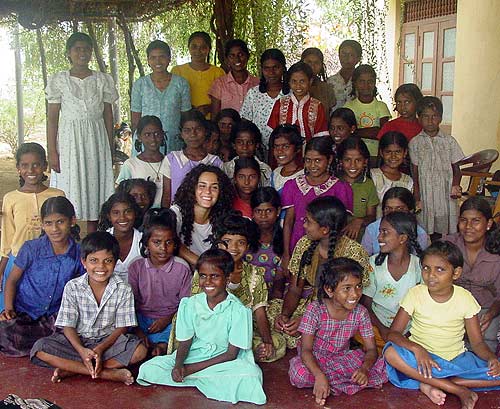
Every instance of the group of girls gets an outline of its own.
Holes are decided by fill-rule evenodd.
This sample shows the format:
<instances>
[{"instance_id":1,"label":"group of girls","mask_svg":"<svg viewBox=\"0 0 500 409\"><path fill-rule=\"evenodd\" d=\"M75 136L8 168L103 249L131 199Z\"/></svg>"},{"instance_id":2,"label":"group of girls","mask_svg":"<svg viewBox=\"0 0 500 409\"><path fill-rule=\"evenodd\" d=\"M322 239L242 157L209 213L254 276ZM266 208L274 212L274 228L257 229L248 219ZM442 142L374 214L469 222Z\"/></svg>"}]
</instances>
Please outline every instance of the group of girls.
<instances>
[{"instance_id":1,"label":"group of girls","mask_svg":"<svg viewBox=\"0 0 500 409\"><path fill-rule=\"evenodd\" d=\"M297 387L313 387L316 403L323 404L330 393L354 393L365 387L380 387L388 378L399 386L421 389L434 403L443 404L446 392L458 395L465 409L473 408L478 396L468 388L491 388L499 385L500 365L491 349L497 346L500 302L490 289L500 292L498 232L487 204L471 198L461 207L456 234L453 226L455 197L460 195L456 163L463 155L455 140L438 130L443 108L435 97L423 97L414 83L398 87L395 97L399 119L392 121L386 105L376 99L376 76L372 66L358 65L362 51L357 42L344 41L338 51L342 69L327 82L321 51L309 48L287 71L284 55L274 48L262 53L260 83L246 68L250 50L241 39L228 42L225 53L230 71L226 75L208 63L210 37L198 31L188 39L192 61L168 74L170 50L167 44L154 40L146 50L152 73L136 82L131 96L137 155L123 163L116 193L110 194L107 184L97 183L109 152L106 136L115 91L110 78L89 70L90 52L87 36L74 33L66 43L72 70L55 76L47 88L49 107L48 162L39 144L21 145L15 160L23 185L3 198L1 274L4 278L4 310L0 316L0 351L17 357L28 354L34 341L55 331L54 321L66 282L83 273L76 236L76 218L90 221L89 232L95 227L114 236L120 246L114 274L130 284L134 293L138 327L134 329L154 358L141 366L138 382L197 387L208 396L219 400L265 403L261 373L253 360L271 362L284 356L287 348L298 347L298 355L290 362L290 382ZM77 172L71 154L97 157L97 179ZM432 244L414 215L420 208L427 233L448 234L446 241ZM66 180L62 191L42 184L49 163L55 180ZM95 204L77 192L92 183L100 190ZM100 96L99 115L86 108L86 100ZM216 383L229 372L235 381L222 392ZM93 144L81 144L80 137L86 132L94 138ZM465 352L463 337L465 331L474 354ZM428 304L444 312L437 318L430 312ZM350 351L350 338L364 346ZM62 133L75 120L80 128ZM82 152L70 148L71 144L86 145ZM408 152L411 156L413 180L409 175ZM178 107L165 113L164 104ZM80 177L77 188L69 182ZM96 212L96 202L105 204Z\"/></svg>"}]
</instances>

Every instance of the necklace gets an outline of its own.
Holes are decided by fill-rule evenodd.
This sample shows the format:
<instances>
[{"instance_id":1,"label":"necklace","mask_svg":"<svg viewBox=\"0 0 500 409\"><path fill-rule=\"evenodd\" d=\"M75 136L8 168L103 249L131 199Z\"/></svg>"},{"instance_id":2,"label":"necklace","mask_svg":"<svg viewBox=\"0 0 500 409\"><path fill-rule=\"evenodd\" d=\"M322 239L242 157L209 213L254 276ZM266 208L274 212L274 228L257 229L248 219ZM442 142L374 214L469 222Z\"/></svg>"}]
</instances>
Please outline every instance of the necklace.
<instances>
[{"instance_id":1,"label":"necklace","mask_svg":"<svg viewBox=\"0 0 500 409\"><path fill-rule=\"evenodd\" d=\"M154 180L155 183L159 183L160 181L160 172L162 164L163 161L165 157L163 157L159 164L158 169L155 169L151 163L152 162L146 162L151 168L156 175L155 179Z\"/></svg>"}]
</instances>

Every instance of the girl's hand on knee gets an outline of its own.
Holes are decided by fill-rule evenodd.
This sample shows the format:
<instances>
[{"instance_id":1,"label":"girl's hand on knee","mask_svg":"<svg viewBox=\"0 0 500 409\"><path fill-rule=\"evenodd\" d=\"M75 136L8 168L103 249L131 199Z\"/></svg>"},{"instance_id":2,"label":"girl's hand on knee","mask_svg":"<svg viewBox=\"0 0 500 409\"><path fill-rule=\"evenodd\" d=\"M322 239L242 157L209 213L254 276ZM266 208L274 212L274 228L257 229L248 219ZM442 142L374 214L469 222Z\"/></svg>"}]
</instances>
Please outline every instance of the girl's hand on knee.
<instances>
[{"instance_id":1,"label":"girl's hand on knee","mask_svg":"<svg viewBox=\"0 0 500 409\"><path fill-rule=\"evenodd\" d=\"M13 310L4 310L0 315L0 321L11 320L17 317L17 315L15 311Z\"/></svg>"},{"instance_id":2,"label":"girl's hand on knee","mask_svg":"<svg viewBox=\"0 0 500 409\"><path fill-rule=\"evenodd\" d=\"M435 368L440 371L441 369L437 363L431 358L429 354L424 348L419 346L418 350L414 353L417 363L417 369L420 375L422 375L426 378L432 378L432 368Z\"/></svg>"},{"instance_id":3,"label":"girl's hand on knee","mask_svg":"<svg viewBox=\"0 0 500 409\"><path fill-rule=\"evenodd\" d=\"M172 371L171 375L174 382L179 382L177 383L183 382L185 374L185 370L184 365L183 365L179 367L175 366Z\"/></svg>"},{"instance_id":4,"label":"girl's hand on knee","mask_svg":"<svg viewBox=\"0 0 500 409\"><path fill-rule=\"evenodd\" d=\"M351 376L351 381L356 383L361 386L364 386L368 384L368 373L365 369L361 367L353 373L352 378Z\"/></svg>"},{"instance_id":5,"label":"girl's hand on knee","mask_svg":"<svg viewBox=\"0 0 500 409\"><path fill-rule=\"evenodd\" d=\"M500 375L500 362L498 359L494 358L493 358L488 361L488 365L489 369L487 373L490 376L495 377L499 377Z\"/></svg>"},{"instance_id":6,"label":"girl's hand on knee","mask_svg":"<svg viewBox=\"0 0 500 409\"><path fill-rule=\"evenodd\" d=\"M330 393L330 388L328 380L325 375L322 373L315 377L315 381L313 389L313 393L315 397L317 405L325 406L326 400Z\"/></svg>"}]
</instances>

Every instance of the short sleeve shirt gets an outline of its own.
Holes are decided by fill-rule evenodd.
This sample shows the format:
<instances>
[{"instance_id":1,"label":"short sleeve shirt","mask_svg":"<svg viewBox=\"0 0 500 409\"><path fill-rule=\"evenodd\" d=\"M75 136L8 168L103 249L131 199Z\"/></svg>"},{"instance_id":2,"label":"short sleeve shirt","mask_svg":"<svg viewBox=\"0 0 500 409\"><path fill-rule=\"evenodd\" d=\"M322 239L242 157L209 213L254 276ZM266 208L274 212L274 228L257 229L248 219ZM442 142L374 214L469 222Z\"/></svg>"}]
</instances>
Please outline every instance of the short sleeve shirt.
<instances>
[{"instance_id":1,"label":"short sleeve shirt","mask_svg":"<svg viewBox=\"0 0 500 409\"><path fill-rule=\"evenodd\" d=\"M373 182L370 178L366 178L361 182L357 182L350 184L353 192L353 216L357 218L362 218L366 216L368 208L379 204L379 200L375 186Z\"/></svg>"},{"instance_id":2,"label":"short sleeve shirt","mask_svg":"<svg viewBox=\"0 0 500 409\"><path fill-rule=\"evenodd\" d=\"M213 83L209 91L209 95L221 101L221 109L232 108L239 112L245 97L250 88L257 86L259 84L259 80L256 76L249 75L243 84L239 84L234 78L231 72L216 79Z\"/></svg>"},{"instance_id":3,"label":"short sleeve shirt","mask_svg":"<svg viewBox=\"0 0 500 409\"><path fill-rule=\"evenodd\" d=\"M422 346L428 351L448 360L453 359L465 351L464 339L465 331L464 319L469 319L478 314L481 308L470 292L459 286L453 285L453 294L449 300L443 303L439 303L433 300L429 293L428 288L425 284L420 284L409 290L399 305L412 317L412 327L410 340Z\"/></svg>"}]
</instances>

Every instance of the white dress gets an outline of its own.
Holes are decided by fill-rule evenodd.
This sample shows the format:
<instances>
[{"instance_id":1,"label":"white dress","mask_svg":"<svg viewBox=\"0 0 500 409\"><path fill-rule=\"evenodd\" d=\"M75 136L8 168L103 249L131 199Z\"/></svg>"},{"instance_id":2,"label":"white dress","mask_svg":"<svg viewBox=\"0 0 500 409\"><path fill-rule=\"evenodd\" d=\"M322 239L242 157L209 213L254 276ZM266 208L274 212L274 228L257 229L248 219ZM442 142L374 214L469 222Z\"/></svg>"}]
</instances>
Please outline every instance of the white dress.
<instances>
[{"instance_id":1,"label":"white dress","mask_svg":"<svg viewBox=\"0 0 500 409\"><path fill-rule=\"evenodd\" d=\"M77 218L84 220L97 220L101 206L114 191L114 185L111 152L103 115L104 103L112 103L118 99L118 94L111 76L104 73L93 71L91 75L83 79L71 76L68 71L57 73L50 78L45 92L48 103L61 104L58 129L57 142L61 173L51 172L51 178L50 185L64 191L69 199L75 207Z\"/></svg>"},{"instance_id":2,"label":"white dress","mask_svg":"<svg viewBox=\"0 0 500 409\"><path fill-rule=\"evenodd\" d=\"M126 160L122 166L119 175L116 180L117 185L124 180L139 178L152 181L156 186L156 192L154 202L152 207L157 208L161 207L163 191L163 177L168 175L168 162L165 157L159 162L145 162L137 157L133 157Z\"/></svg>"}]
</instances>

